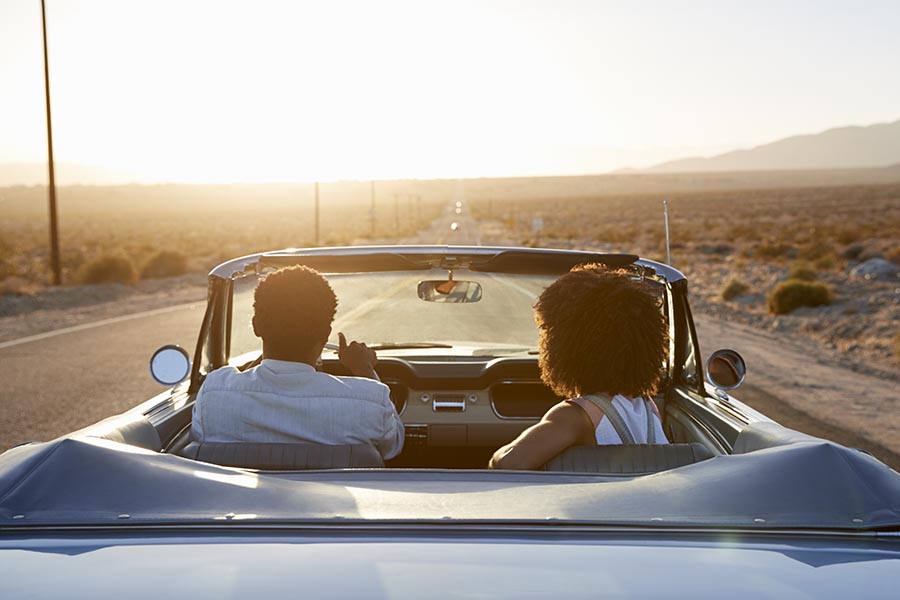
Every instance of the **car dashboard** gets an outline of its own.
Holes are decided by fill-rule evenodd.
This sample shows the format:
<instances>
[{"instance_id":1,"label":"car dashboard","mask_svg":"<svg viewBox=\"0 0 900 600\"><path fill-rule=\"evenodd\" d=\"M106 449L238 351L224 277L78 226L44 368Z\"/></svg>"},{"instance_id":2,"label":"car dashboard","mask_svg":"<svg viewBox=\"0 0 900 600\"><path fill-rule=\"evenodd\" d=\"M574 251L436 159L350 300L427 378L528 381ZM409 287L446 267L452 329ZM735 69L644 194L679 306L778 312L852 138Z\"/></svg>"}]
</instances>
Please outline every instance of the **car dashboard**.
<instances>
[{"instance_id":1,"label":"car dashboard","mask_svg":"<svg viewBox=\"0 0 900 600\"><path fill-rule=\"evenodd\" d=\"M411 467L423 461L431 465L450 449L456 449L452 462L456 465L468 455L483 466L492 451L517 437L523 430L537 422L559 399L541 380L536 358L532 357L448 357L416 356L394 357L380 356L376 370L382 381L390 387L391 397L407 431L401 463ZM350 374L339 361L325 359L320 367L323 371L340 376Z\"/></svg>"}]
</instances>

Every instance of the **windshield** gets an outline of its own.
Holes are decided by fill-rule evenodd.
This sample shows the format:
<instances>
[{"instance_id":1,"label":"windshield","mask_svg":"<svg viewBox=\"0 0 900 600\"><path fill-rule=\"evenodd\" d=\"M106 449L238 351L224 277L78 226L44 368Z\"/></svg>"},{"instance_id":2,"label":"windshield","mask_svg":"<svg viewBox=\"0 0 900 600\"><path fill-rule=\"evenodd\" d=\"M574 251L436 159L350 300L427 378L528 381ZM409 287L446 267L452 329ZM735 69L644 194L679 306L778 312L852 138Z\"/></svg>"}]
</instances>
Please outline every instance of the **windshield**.
<instances>
[{"instance_id":1,"label":"windshield","mask_svg":"<svg viewBox=\"0 0 900 600\"><path fill-rule=\"evenodd\" d=\"M480 356L498 356L531 351L536 348L538 335L533 316L533 305L543 289L555 280L555 276L534 276L481 273L457 270L453 279L477 282L483 288L480 301L464 303L428 302L419 298L417 291L419 282L425 280L447 280L447 270L433 270L375 273L326 275L338 298L338 307L330 342L337 345L337 334L342 331L348 338L364 342L371 346L418 346L417 350L423 350L429 345L452 346L451 352L444 348L443 354L468 354ZM258 279L253 276L235 280L232 325L231 357L261 349L261 342L253 333L251 326L253 295Z\"/></svg>"}]
</instances>

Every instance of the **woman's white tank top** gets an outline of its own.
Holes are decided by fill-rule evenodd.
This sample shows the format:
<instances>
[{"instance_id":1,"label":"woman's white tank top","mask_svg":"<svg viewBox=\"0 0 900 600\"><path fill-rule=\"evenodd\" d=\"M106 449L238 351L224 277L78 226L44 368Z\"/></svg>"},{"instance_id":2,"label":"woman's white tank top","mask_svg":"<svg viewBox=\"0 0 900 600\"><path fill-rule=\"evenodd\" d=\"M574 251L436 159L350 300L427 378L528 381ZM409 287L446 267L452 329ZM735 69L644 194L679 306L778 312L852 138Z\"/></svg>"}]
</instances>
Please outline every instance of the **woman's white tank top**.
<instances>
[{"instance_id":1,"label":"woman's white tank top","mask_svg":"<svg viewBox=\"0 0 900 600\"><path fill-rule=\"evenodd\" d=\"M641 397L631 398L621 395L613 396L592 395L571 400L586 411L595 427L595 438L598 445L631 444L667 444L668 441L663 430L660 418L650 400ZM616 425L622 430L627 440L618 434ZM617 424L612 423L617 420Z\"/></svg>"}]
</instances>

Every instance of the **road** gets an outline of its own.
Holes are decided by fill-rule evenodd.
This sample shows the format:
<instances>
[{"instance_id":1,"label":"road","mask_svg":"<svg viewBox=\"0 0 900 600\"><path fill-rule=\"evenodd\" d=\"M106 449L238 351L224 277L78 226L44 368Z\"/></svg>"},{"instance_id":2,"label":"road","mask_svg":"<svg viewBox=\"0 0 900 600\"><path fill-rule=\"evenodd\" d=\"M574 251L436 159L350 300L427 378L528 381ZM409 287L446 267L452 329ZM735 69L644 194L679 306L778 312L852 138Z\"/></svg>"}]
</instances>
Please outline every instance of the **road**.
<instances>
[{"instance_id":1,"label":"road","mask_svg":"<svg viewBox=\"0 0 900 600\"><path fill-rule=\"evenodd\" d=\"M164 389L149 378L148 359L161 344L177 343L193 353L205 300L200 292L195 302L131 314L125 305L111 318L24 339L0 342L0 450L28 440L46 440L130 408ZM704 353L730 346L745 354L749 371L747 383L736 395L784 424L851 445L867 448L896 466L900 465L900 418L898 385L818 361L801 342L789 343L759 331L701 316L695 316ZM420 274L374 278L365 285L355 285L337 276L331 280L341 302L334 329L365 341L410 341L426 339L449 339L535 346L536 336L529 309L541 285L525 277L503 285L490 275L472 276L486 289L483 301L473 304L424 304L415 295L415 284L424 277ZM464 213L458 216L451 208L426 230L404 243L479 244L478 226ZM249 328L250 290L238 296L235 313L234 354L259 347ZM446 277L443 271L433 272L434 279Z\"/></svg>"}]
</instances>

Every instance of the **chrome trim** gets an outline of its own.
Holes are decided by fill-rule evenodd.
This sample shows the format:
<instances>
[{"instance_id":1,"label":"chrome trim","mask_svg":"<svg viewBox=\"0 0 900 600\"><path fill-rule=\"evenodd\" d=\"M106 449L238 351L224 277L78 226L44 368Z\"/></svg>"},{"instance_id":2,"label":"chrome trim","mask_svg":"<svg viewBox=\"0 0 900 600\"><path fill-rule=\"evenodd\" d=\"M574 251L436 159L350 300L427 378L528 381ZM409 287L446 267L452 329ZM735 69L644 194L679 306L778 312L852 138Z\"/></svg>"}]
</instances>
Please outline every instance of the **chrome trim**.
<instances>
[{"instance_id":1,"label":"chrome trim","mask_svg":"<svg viewBox=\"0 0 900 600\"><path fill-rule=\"evenodd\" d=\"M529 533L558 532L611 535L679 535L725 537L738 535L750 537L790 539L802 538L877 539L892 542L896 532L799 529L751 528L746 526L726 527L710 527L649 524L619 525L550 519L543 521L515 521L511 522L468 520L459 519L406 521L393 519L378 520L348 519L319 519L295 522L285 521L256 522L238 521L201 521L146 523L85 524L71 525L60 524L0 526L0 532L8 534L30 534L34 532L114 532L123 538L126 531L154 531L190 533L210 530L219 531L239 531L241 536L253 531L266 532L303 532L308 531L333 533L338 531L381 532L388 534L454 530L478 532ZM147 543L142 537L137 543ZM17 539L12 535L6 539Z\"/></svg>"},{"instance_id":2,"label":"chrome trim","mask_svg":"<svg viewBox=\"0 0 900 600\"><path fill-rule=\"evenodd\" d=\"M431 403L433 412L465 412L467 406L466 393L433 393Z\"/></svg>"}]
</instances>

